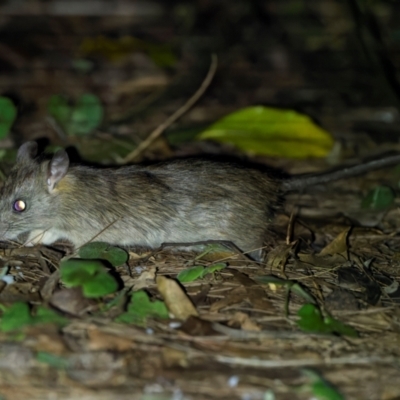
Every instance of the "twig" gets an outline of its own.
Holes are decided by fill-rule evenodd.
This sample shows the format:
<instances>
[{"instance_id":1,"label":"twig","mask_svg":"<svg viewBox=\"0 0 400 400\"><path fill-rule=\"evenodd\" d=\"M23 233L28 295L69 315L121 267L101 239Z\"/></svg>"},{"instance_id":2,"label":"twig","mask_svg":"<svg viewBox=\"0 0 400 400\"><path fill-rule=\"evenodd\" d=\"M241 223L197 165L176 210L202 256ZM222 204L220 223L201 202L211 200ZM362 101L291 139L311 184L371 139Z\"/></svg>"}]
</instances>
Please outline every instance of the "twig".
<instances>
[{"instance_id":1,"label":"twig","mask_svg":"<svg viewBox=\"0 0 400 400\"><path fill-rule=\"evenodd\" d=\"M153 131L144 141L139 144L139 146L126 156L123 160L124 163L132 162L146 149L170 126L176 121L192 107L201 97L209 86L212 81L216 71L218 63L217 56L214 54L212 54L211 62L209 70L204 80L201 85L193 95L189 98L185 104L176 111Z\"/></svg>"}]
</instances>

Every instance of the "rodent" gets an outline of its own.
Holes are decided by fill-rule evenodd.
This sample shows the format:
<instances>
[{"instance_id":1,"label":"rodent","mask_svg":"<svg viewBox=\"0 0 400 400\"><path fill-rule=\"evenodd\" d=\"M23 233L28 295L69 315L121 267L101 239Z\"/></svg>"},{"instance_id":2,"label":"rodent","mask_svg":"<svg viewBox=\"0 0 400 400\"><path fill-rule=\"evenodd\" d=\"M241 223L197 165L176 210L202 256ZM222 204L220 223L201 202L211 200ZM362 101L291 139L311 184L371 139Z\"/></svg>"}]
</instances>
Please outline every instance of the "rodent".
<instances>
[{"instance_id":1,"label":"rodent","mask_svg":"<svg viewBox=\"0 0 400 400\"><path fill-rule=\"evenodd\" d=\"M252 258L260 261L262 248L267 231L282 198L287 192L364 173L368 171L400 162L400 155L392 156L321 175L290 177L286 179L277 178L264 171L238 164L198 159L178 159L148 166L136 165L102 169L79 165L71 165L66 150L59 150L49 160L37 156L37 143L28 141L18 149L17 161L1 189L0 198L0 240L15 241L29 245L40 243L49 245L60 239L66 239L78 247L92 240L102 241L121 246L142 246L154 249L165 243L182 243L218 240L233 242L241 251L249 253Z\"/></svg>"}]
</instances>

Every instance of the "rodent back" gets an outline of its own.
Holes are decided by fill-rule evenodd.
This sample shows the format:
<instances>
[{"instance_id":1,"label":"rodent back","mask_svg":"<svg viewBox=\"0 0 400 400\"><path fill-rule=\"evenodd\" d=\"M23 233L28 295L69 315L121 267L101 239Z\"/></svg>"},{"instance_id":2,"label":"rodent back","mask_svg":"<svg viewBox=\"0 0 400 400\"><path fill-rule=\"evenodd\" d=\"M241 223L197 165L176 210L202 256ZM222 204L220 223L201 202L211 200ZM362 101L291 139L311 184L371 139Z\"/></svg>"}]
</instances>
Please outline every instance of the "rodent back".
<instances>
[{"instance_id":1,"label":"rodent back","mask_svg":"<svg viewBox=\"0 0 400 400\"><path fill-rule=\"evenodd\" d=\"M20 148L17 162L3 188L3 196L0 202L0 222L8 221L8 226L1 226L6 239L14 239L24 231L51 230L50 240L65 237L77 245L82 244L106 228L105 234L100 239L123 245L146 244L153 248L165 241L190 242L205 240L229 240L235 243L243 250L251 250L262 245L264 235L279 199L279 182L258 170L231 163L224 163L198 159L176 160L149 166L132 166L113 169L98 169L82 166L70 166L67 154L63 151L58 152L49 160L35 159L32 144L27 143ZM21 213L11 207L18 198L27 204Z\"/></svg>"}]
</instances>

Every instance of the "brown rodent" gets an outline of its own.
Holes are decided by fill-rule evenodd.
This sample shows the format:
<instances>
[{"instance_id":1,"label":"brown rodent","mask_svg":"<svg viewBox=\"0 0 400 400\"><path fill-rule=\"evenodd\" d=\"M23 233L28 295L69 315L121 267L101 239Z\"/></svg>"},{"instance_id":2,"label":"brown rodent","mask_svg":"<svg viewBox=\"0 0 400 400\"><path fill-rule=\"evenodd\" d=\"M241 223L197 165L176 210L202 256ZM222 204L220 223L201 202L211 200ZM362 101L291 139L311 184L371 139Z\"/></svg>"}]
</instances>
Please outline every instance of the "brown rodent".
<instances>
[{"instance_id":1,"label":"brown rodent","mask_svg":"<svg viewBox=\"0 0 400 400\"><path fill-rule=\"evenodd\" d=\"M400 155L390 157L323 175L294 177L284 180L276 178L266 172L239 164L197 159L179 159L149 166L134 165L125 167L100 169L80 165L70 166L69 157L64 150L57 151L51 159L37 158L37 146L35 142L27 142L19 148L16 163L1 190L0 205L0 240L16 241L29 245L40 243L48 245L60 239L66 239L78 247L94 239L122 246L142 246L155 249L163 243L182 243L218 240L233 242L239 249L250 254L254 259L260 259L262 246L270 223L282 196L288 191L301 189L307 186L352 176L371 170L400 162Z\"/></svg>"}]
</instances>

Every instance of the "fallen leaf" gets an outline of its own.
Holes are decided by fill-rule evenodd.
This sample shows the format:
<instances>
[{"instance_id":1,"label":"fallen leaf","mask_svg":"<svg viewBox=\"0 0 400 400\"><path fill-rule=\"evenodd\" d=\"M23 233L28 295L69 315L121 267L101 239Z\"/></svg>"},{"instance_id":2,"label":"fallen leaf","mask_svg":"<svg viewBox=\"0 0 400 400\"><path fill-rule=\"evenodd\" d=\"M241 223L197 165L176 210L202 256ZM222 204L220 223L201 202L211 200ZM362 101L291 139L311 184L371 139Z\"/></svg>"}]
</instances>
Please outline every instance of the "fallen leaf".
<instances>
[{"instance_id":1,"label":"fallen leaf","mask_svg":"<svg viewBox=\"0 0 400 400\"><path fill-rule=\"evenodd\" d=\"M78 316L88 312L96 306L97 302L92 299L88 299L84 297L81 288L66 288L55 292L50 299L50 304L54 307L62 311L71 315Z\"/></svg>"},{"instance_id":2,"label":"fallen leaf","mask_svg":"<svg viewBox=\"0 0 400 400\"><path fill-rule=\"evenodd\" d=\"M98 351L102 350L122 352L131 350L133 345L132 339L125 337L118 336L106 333L101 331L95 327L89 327L86 331L89 338L88 349L94 351Z\"/></svg>"},{"instance_id":3,"label":"fallen leaf","mask_svg":"<svg viewBox=\"0 0 400 400\"><path fill-rule=\"evenodd\" d=\"M259 283L254 281L246 275L234 269L229 270L234 276L244 287L246 291L246 296L254 308L262 309L263 310L270 309L274 309L273 305L267 298L266 292L265 292L264 288L260 287Z\"/></svg>"},{"instance_id":4,"label":"fallen leaf","mask_svg":"<svg viewBox=\"0 0 400 400\"><path fill-rule=\"evenodd\" d=\"M238 324L243 330L254 331L259 331L262 329L253 321L252 321L248 314L246 314L242 312L236 312L233 317L229 320L227 325L236 327Z\"/></svg>"},{"instance_id":5,"label":"fallen leaf","mask_svg":"<svg viewBox=\"0 0 400 400\"><path fill-rule=\"evenodd\" d=\"M236 111L216 122L200 134L198 138L202 140L213 140L224 143L229 143L246 152L265 155L294 158L326 157L332 149L334 141L329 133L314 123L310 117L292 110L285 110L261 106L253 106Z\"/></svg>"},{"instance_id":6,"label":"fallen leaf","mask_svg":"<svg viewBox=\"0 0 400 400\"><path fill-rule=\"evenodd\" d=\"M174 279L168 278L164 276L158 276L156 279L156 283L159 291L163 297L168 309L177 319L181 320L185 320L191 316L198 316L198 312L182 288Z\"/></svg>"},{"instance_id":7,"label":"fallen leaf","mask_svg":"<svg viewBox=\"0 0 400 400\"><path fill-rule=\"evenodd\" d=\"M142 272L140 276L136 279L134 284L132 288L134 290L132 291L137 291L143 288L147 288L151 285L154 284L156 272L156 267L154 266Z\"/></svg>"},{"instance_id":8,"label":"fallen leaf","mask_svg":"<svg viewBox=\"0 0 400 400\"><path fill-rule=\"evenodd\" d=\"M340 233L338 235L335 239L322 249L318 256L321 256L339 254L347 253L348 249L347 240L351 227L346 229Z\"/></svg>"},{"instance_id":9,"label":"fallen leaf","mask_svg":"<svg viewBox=\"0 0 400 400\"><path fill-rule=\"evenodd\" d=\"M239 304L245 299L247 298L247 293L244 287L238 287L226 293L225 297L218 301L217 301L210 306L210 313L217 312L222 309L228 306Z\"/></svg>"}]
</instances>

